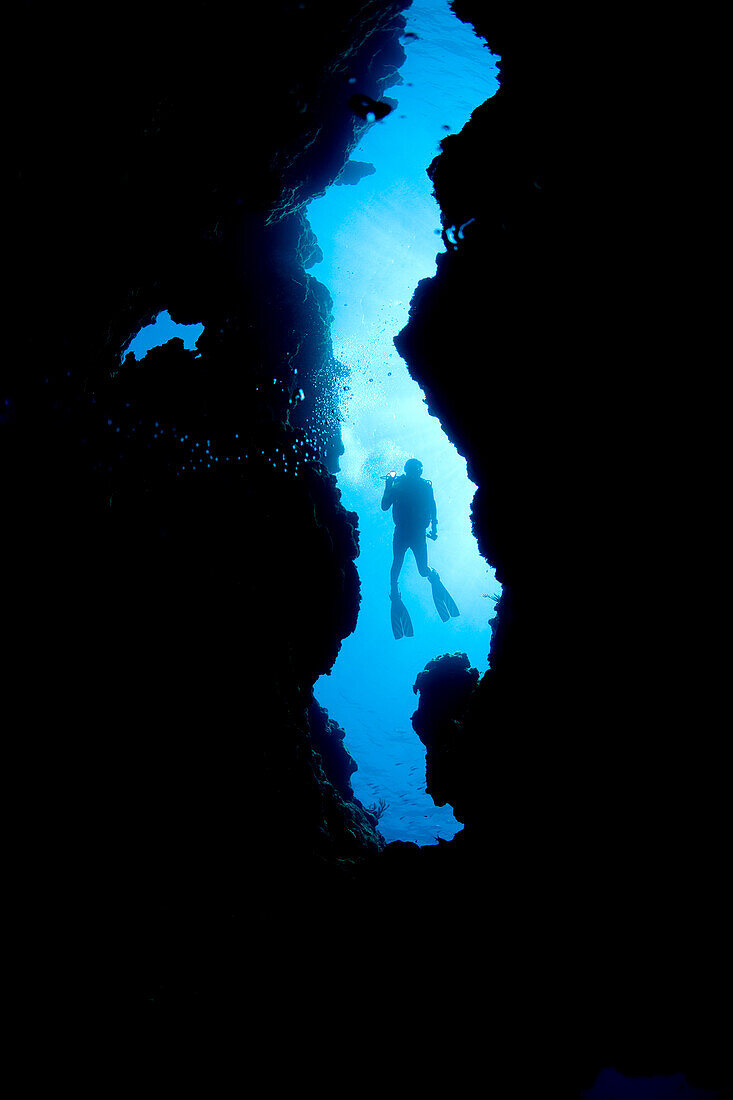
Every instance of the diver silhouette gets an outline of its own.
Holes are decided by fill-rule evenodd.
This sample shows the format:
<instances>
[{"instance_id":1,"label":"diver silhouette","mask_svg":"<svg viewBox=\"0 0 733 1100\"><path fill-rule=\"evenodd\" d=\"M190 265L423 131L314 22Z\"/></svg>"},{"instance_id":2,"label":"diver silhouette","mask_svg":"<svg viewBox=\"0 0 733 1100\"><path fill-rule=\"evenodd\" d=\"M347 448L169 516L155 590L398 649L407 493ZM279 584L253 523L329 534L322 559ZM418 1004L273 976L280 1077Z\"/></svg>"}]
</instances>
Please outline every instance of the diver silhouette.
<instances>
[{"instance_id":1,"label":"diver silhouette","mask_svg":"<svg viewBox=\"0 0 733 1100\"><path fill-rule=\"evenodd\" d=\"M392 507L395 526L393 540L393 559L390 575L391 622L395 639L414 636L412 622L399 593L398 581L407 550L412 549L419 573L430 582L436 608L443 622L460 614L453 599L442 584L438 572L428 566L427 537L437 540L437 509L431 482L422 478L423 465L419 460L412 458L405 463L403 475L397 476L394 472L385 476L385 486L381 507L385 511ZM432 529L427 533L428 525Z\"/></svg>"}]
</instances>

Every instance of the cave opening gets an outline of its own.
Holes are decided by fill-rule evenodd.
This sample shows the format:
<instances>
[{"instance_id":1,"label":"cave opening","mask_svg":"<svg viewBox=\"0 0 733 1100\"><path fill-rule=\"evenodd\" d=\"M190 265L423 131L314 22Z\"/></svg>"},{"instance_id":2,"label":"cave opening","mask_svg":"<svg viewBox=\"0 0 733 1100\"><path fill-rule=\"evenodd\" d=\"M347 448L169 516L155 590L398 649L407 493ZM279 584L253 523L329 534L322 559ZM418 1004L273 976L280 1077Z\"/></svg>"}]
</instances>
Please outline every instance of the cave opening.
<instances>
[{"instance_id":1,"label":"cave opening","mask_svg":"<svg viewBox=\"0 0 733 1100\"><path fill-rule=\"evenodd\" d=\"M154 348L163 346L173 339L180 338L185 349L195 351L197 347L197 343L204 331L203 323L182 324L174 321L168 310L163 310L156 315L151 323L142 326L126 344L122 351L120 358L121 364L129 353L138 361L142 359ZM196 358L201 354L197 351Z\"/></svg>"},{"instance_id":2,"label":"cave opening","mask_svg":"<svg viewBox=\"0 0 733 1100\"><path fill-rule=\"evenodd\" d=\"M314 460L334 469L335 455L329 453L329 424L337 420L344 448L337 477L344 506L359 516L361 605L356 630L343 640L335 666L315 684L315 697L346 732L346 746L359 766L351 781L357 799L376 813L384 840L409 840L424 846L452 838L461 828L449 805L436 806L425 790L425 750L409 721L417 703L411 687L427 662L444 653L464 653L481 674L489 667L492 625L501 591L493 567L480 555L471 524L471 505L476 486L469 478L465 459L457 452L395 347L394 339L407 323L412 296L420 280L434 276L438 255L461 247L476 220L469 216L459 225L441 227L441 214L427 170L448 135L459 133L475 109L498 91L497 58L469 23L461 22L445 0L415 0L404 14L406 23L401 42L407 58L380 105L359 98L355 77L352 109L366 124L346 166L328 190L305 206L305 224L314 241L305 266L312 276L302 281L273 229L267 246L284 282L291 276L316 311L331 308L330 331L333 349L321 387L316 373L301 381L296 365L304 335L298 336L279 367L250 375L252 391L282 391L282 411L288 422L288 438L263 449L234 430L210 438L212 428L181 432L172 421L150 437L169 436L175 451L171 461L177 477L255 462L298 479L304 463ZM415 455L424 465L424 476L433 482L438 511L439 539L429 545L429 559L458 604L461 616L442 623L433 604L431 590L408 552L400 577L400 590L413 619L415 636L395 642L390 625L389 576L392 553L392 518L380 509L384 475ZM216 346L218 327L176 323L166 309L136 331L122 348L120 363L131 356L140 363L150 351L178 338L198 360ZM283 335L284 316L274 308L278 347ZM502 409L486 408L487 433ZM252 256L252 243L244 239L244 250ZM141 425L128 427L128 440Z\"/></svg>"},{"instance_id":3,"label":"cave opening","mask_svg":"<svg viewBox=\"0 0 733 1100\"><path fill-rule=\"evenodd\" d=\"M356 631L344 640L334 668L315 685L316 698L346 731L346 745L359 767L351 781L357 798L379 815L379 830L387 841L404 840L426 845L452 838L461 828L448 805L436 806L425 790L425 751L409 722L416 703L411 686L428 661L446 652L464 652L481 674L489 667L491 625L501 591L494 569L480 556L471 525L471 501L476 488L468 477L466 464L428 408L426 398L395 349L394 338L407 323L411 298L419 280L435 275L437 255L460 245L472 224L441 229L439 209L427 170L447 134L460 132L473 110L497 92L497 59L469 24L461 22L445 0L416 0L407 11L402 41L407 60L384 102L391 110L380 119L370 110L364 117L369 124L337 182L307 206L307 216L321 250L312 272L332 293L332 345L339 372L339 412L344 450L337 479L345 507L359 514L361 606ZM460 616L443 624L433 605L431 590L408 552L398 583L414 624L414 636L395 641L390 625L389 578L392 553L392 518L380 508L386 473L401 470L410 457L418 457L435 491L439 525L439 539L428 543L430 567L436 568L460 608ZM488 431L501 410L486 409Z\"/></svg>"}]
</instances>

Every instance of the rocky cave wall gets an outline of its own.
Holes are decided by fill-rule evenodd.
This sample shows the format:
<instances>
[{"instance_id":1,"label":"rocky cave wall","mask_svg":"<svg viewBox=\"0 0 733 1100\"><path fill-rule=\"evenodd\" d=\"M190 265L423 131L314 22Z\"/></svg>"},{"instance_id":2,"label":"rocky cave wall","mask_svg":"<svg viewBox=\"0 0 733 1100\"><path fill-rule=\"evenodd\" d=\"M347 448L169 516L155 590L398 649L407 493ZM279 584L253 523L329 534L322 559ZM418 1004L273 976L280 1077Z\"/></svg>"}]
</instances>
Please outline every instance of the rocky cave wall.
<instances>
[{"instance_id":1,"label":"rocky cave wall","mask_svg":"<svg viewBox=\"0 0 733 1100\"><path fill-rule=\"evenodd\" d=\"M348 102L355 92L377 99L403 60L401 2L358 0L337 5L278 3L262 6L131 4L122 13L23 7L14 12L16 96L11 132L16 203L8 253L16 290L4 372L3 461L9 484L6 507L9 590L5 621L5 666L12 688L9 715L28 783L18 795L49 893L62 888L82 905L98 897L112 927L124 926L139 998L165 987L168 999L201 995L203 943L229 909L249 911L251 897L292 898L305 888L318 896L319 868L343 868L384 847L374 816L353 799L342 732L312 702L312 684L333 665L342 639L354 629L359 602L357 517L343 509L333 474L341 447L332 394L339 373L331 352L329 291L305 272L317 247L302 208L341 172L365 123ZM196 353L175 340L139 361L120 353L134 333L164 308L178 321L205 324ZM179 972L180 952L191 939L198 943L190 971ZM31 726L33 749L20 733Z\"/></svg>"},{"instance_id":2,"label":"rocky cave wall","mask_svg":"<svg viewBox=\"0 0 733 1100\"><path fill-rule=\"evenodd\" d=\"M89 914L85 948L123 941L133 983L149 1012L216 1005L231 1017L245 994L303 1050L318 1044L319 1021L331 1030L325 1063L346 1065L357 1029L380 1019L374 1069L434 1033L425 1006L458 1006L410 1078L448 1089L488 1058L497 1095L576 1095L605 1063L636 1072L686 1071L719 1086L723 1019L718 1004L722 799L717 733L688 697L680 699L658 619L674 569L660 566L676 506L678 405L658 365L681 358L679 330L662 338L639 303L659 276L664 205L652 183L672 125L657 113L649 142L651 76L618 87L611 31L589 15L580 30L555 9L455 4L501 57L501 88L430 167L446 230L475 219L419 289L398 346L478 484L473 513L478 543L505 587L490 671L447 718L459 749L435 779L467 824L454 843L424 850L381 842L372 817L352 799L341 733L311 701L312 681L331 665L358 612L357 517L343 510L332 474L341 445L326 383L332 372L328 294L305 270L315 246L302 221L302 206L341 172L361 123L347 104L352 85L377 99L400 63L400 2L273 3L254 14L226 5L132 5L95 14L91 49L84 10L17 8L12 29L17 90L10 125L16 195L8 249L16 293L6 344L2 427L9 559L4 656L23 834L22 881L40 892L39 914L61 895ZM138 364L118 357L129 336L164 307L180 322L205 322L199 359L175 342ZM297 480L268 460L312 440L316 426L322 462L302 463ZM181 477L181 436L207 444L219 461ZM638 19L623 71L654 54L649 25ZM115 999L110 964L102 963L101 997ZM352 965L372 977L354 994ZM253 958L268 964L253 987Z\"/></svg>"},{"instance_id":3,"label":"rocky cave wall","mask_svg":"<svg viewBox=\"0 0 733 1100\"><path fill-rule=\"evenodd\" d=\"M701 268L682 242L685 205L695 190L693 165L680 165L668 191L660 182L682 132L698 152L703 142L661 108L660 89L670 85L675 27L650 16L606 25L546 6L495 9L466 0L454 4L500 56L500 88L458 135L447 137L429 170L441 208L447 252L413 297L409 322L395 342L477 484L472 520L480 548L504 585L488 673L460 706L454 698L469 673L443 662L419 678L415 727L428 742L428 779L467 824L457 843L480 858L488 889L502 897L491 915L493 932L522 956L507 963L507 973L542 974L549 1000L586 1054L650 1074L688 1068L699 1084L727 1081L724 1035L728 1017L719 996L727 906L720 874L726 800L718 776L724 750L710 705L709 646L695 654L675 607L681 576L715 575L720 427L701 390L675 382L688 374L702 309L684 267ZM705 133L709 118L688 93L684 108ZM696 636L720 637L714 618L701 610ZM674 316L675 278L688 289Z\"/></svg>"}]
</instances>

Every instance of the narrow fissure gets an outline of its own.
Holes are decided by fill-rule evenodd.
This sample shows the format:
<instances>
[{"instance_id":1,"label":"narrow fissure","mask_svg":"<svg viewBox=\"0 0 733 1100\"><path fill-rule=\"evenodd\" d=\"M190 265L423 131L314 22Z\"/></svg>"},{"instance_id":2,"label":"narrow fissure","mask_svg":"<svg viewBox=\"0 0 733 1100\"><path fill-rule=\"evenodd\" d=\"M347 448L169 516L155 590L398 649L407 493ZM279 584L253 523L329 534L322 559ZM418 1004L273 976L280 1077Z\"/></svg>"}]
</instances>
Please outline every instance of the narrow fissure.
<instances>
[{"instance_id":1,"label":"narrow fissure","mask_svg":"<svg viewBox=\"0 0 733 1100\"><path fill-rule=\"evenodd\" d=\"M380 113L366 104L368 128L335 185L308 206L307 215L320 247L320 258L312 272L330 291L333 301L332 333L334 357L343 370L339 410L344 450L337 479L345 507L359 515L361 604L356 632L344 640L335 667L315 687L316 698L347 732L346 746L359 764L352 781L356 798L379 814L379 829L386 840L409 840L422 845L453 837L460 827L448 805L436 806L425 790L425 752L409 722L416 705L412 685L428 661L445 652L463 652L482 674L488 666L492 618L501 589L493 570L480 555L471 527L470 507L475 488L468 478L465 462L448 439L394 347L394 338L407 322L410 300L420 279L435 275L437 253L459 246L474 219L441 233L440 213L426 170L447 134L460 131L474 109L497 91L496 58L468 24L460 22L444 0L416 0L407 12L403 44L408 58ZM390 624L390 568L392 557L392 517L380 508L385 474L400 473L410 457L422 462L424 479L432 480L438 515L438 541L429 542L429 566L436 569L458 604L460 616L444 624L434 608L431 587L419 573L409 550L398 583L411 617L415 635L395 641Z\"/></svg>"}]
</instances>

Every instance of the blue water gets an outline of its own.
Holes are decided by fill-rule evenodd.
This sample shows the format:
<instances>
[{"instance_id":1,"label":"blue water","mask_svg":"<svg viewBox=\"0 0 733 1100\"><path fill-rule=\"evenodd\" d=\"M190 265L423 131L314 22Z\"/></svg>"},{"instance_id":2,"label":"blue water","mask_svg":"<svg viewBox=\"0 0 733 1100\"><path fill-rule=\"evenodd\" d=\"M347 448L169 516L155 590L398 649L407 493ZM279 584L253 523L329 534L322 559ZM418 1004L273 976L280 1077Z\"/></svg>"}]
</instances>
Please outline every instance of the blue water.
<instances>
[{"instance_id":1,"label":"blue water","mask_svg":"<svg viewBox=\"0 0 733 1100\"><path fill-rule=\"evenodd\" d=\"M152 348L160 346L175 338L180 338L187 350L195 350L197 342L204 330L204 324L180 324L173 321L168 311L166 310L158 314L152 323L141 328L124 348L121 354L121 362L130 352L136 360L143 359Z\"/></svg>"},{"instance_id":2,"label":"blue water","mask_svg":"<svg viewBox=\"0 0 733 1100\"><path fill-rule=\"evenodd\" d=\"M476 488L467 477L465 464L426 407L423 395L394 348L393 338L407 323L410 299L419 280L436 274L436 254L445 251L440 234L440 214L426 170L447 133L460 131L474 109L497 91L496 59L478 37L450 11L447 0L414 0L407 16L406 61L401 71L403 82L387 92L399 105L386 119L370 126L351 158L374 165L376 171L353 185L335 186L308 206L308 217L325 257L311 272L329 288L334 301L333 340L335 357L349 369L348 388L341 392L342 433L345 449L338 478L344 505L359 514L362 605L356 632L345 640L333 671L316 683L315 696L346 731L346 744L359 766L352 780L356 796L366 805L387 801L378 826L385 839L431 844L439 837L449 839L460 829L449 806L437 808L425 791L425 752L409 721L418 701L411 686L428 661L441 653L463 651L482 673L488 666L494 600L502 592L493 570L480 555L470 525L470 503ZM461 616L442 624L433 605L430 586L419 574L409 551L399 584L414 625L415 638L394 640L390 624L389 579L393 522L380 506L385 472L401 471L407 458L421 459L425 477L432 481L438 509L439 541L428 543L430 560L460 608ZM500 410L486 409L486 431Z\"/></svg>"}]
</instances>

